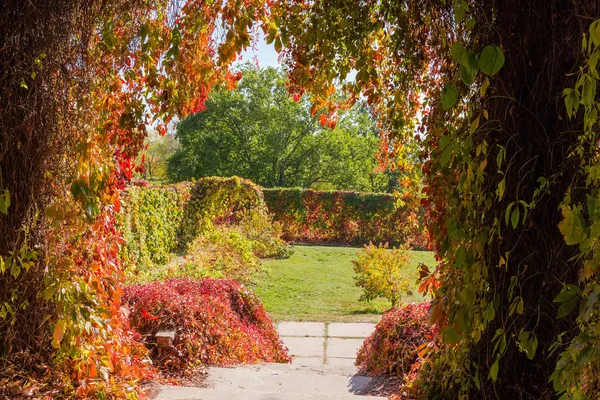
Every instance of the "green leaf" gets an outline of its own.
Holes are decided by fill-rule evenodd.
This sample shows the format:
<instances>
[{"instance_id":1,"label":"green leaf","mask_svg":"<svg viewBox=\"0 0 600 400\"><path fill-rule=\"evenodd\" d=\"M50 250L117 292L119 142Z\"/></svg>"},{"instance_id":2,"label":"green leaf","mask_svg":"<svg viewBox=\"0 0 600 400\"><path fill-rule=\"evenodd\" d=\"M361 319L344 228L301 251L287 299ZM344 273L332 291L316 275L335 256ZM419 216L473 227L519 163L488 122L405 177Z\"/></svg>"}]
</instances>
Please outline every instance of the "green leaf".
<instances>
[{"instance_id":1,"label":"green leaf","mask_svg":"<svg viewBox=\"0 0 600 400\"><path fill-rule=\"evenodd\" d=\"M456 228L449 232L449 236L453 239L457 241L459 241L467 236L465 232L461 229L460 228Z\"/></svg>"},{"instance_id":2,"label":"green leaf","mask_svg":"<svg viewBox=\"0 0 600 400\"><path fill-rule=\"evenodd\" d=\"M447 110L455 106L458 101L459 95L458 89L455 84L451 84L445 86L442 91L442 108Z\"/></svg>"},{"instance_id":3,"label":"green leaf","mask_svg":"<svg viewBox=\"0 0 600 400\"><path fill-rule=\"evenodd\" d=\"M568 315L572 312L575 307L577 303L577 298L571 298L560 305L557 312L557 318L559 319L564 317Z\"/></svg>"},{"instance_id":4,"label":"green leaf","mask_svg":"<svg viewBox=\"0 0 600 400\"><path fill-rule=\"evenodd\" d=\"M108 50L112 50L115 47L116 43L116 39L114 35L114 24L111 22L106 22L102 30L102 35L103 41Z\"/></svg>"},{"instance_id":5,"label":"green leaf","mask_svg":"<svg viewBox=\"0 0 600 400\"><path fill-rule=\"evenodd\" d=\"M520 211L518 206L513 209L511 216L511 222L513 229L516 229L518 225L520 217Z\"/></svg>"},{"instance_id":6,"label":"green leaf","mask_svg":"<svg viewBox=\"0 0 600 400\"><path fill-rule=\"evenodd\" d=\"M584 321L590 320L589 319L591 315L591 314L594 310L594 306L598 297L600 293L600 287L596 284L594 284L592 289L588 296L584 310L583 317Z\"/></svg>"},{"instance_id":7,"label":"green leaf","mask_svg":"<svg viewBox=\"0 0 600 400\"><path fill-rule=\"evenodd\" d=\"M0 192L0 212L6 215L8 214L8 207L9 209L11 203L10 198L10 194L8 190L4 188L4 190Z\"/></svg>"},{"instance_id":8,"label":"green leaf","mask_svg":"<svg viewBox=\"0 0 600 400\"><path fill-rule=\"evenodd\" d=\"M579 107L580 103L580 99L578 91L570 88L563 89L563 94L568 117L571 118L577 111Z\"/></svg>"},{"instance_id":9,"label":"green leaf","mask_svg":"<svg viewBox=\"0 0 600 400\"><path fill-rule=\"evenodd\" d=\"M466 11L468 11L468 4L464 1L466 0L455 0L454 5L455 19L455 23L458 23L457 24L461 22L465 15Z\"/></svg>"},{"instance_id":10,"label":"green leaf","mask_svg":"<svg viewBox=\"0 0 600 400\"><path fill-rule=\"evenodd\" d=\"M462 64L464 59L466 59L467 51L463 44L459 42L456 42L452 45L451 50L451 54L453 58L457 61Z\"/></svg>"},{"instance_id":11,"label":"green leaf","mask_svg":"<svg viewBox=\"0 0 600 400\"><path fill-rule=\"evenodd\" d=\"M458 335L453 327L448 327L444 332L444 339L446 343L451 344L457 344L460 340L460 336Z\"/></svg>"},{"instance_id":12,"label":"green leaf","mask_svg":"<svg viewBox=\"0 0 600 400\"><path fill-rule=\"evenodd\" d=\"M573 245L581 243L587 236L585 229L585 223L578 209L573 207L573 209L569 206L563 205L562 210L563 220L558 225L560 231L563 235L567 245Z\"/></svg>"},{"instance_id":13,"label":"green leaf","mask_svg":"<svg viewBox=\"0 0 600 400\"><path fill-rule=\"evenodd\" d=\"M558 303L562 303L567 301L573 298L578 295L582 294L581 290L576 286L574 285L566 285L564 289L559 293L553 301L553 302Z\"/></svg>"},{"instance_id":14,"label":"green leaf","mask_svg":"<svg viewBox=\"0 0 600 400\"><path fill-rule=\"evenodd\" d=\"M456 256L456 265L459 267L461 267L466 263L467 257L466 251L463 245L461 245L457 251Z\"/></svg>"},{"instance_id":15,"label":"green leaf","mask_svg":"<svg viewBox=\"0 0 600 400\"><path fill-rule=\"evenodd\" d=\"M535 334L528 331L524 331L522 330L519 335L519 343L521 350L525 352L528 359L533 360L537 349L538 344L538 340Z\"/></svg>"},{"instance_id":16,"label":"green leaf","mask_svg":"<svg viewBox=\"0 0 600 400\"><path fill-rule=\"evenodd\" d=\"M479 58L479 68L486 74L490 76L494 75L501 69L504 64L505 60L504 54L500 48L494 45L489 45L484 48Z\"/></svg>"},{"instance_id":17,"label":"green leaf","mask_svg":"<svg viewBox=\"0 0 600 400\"><path fill-rule=\"evenodd\" d=\"M42 296L45 301L50 300L54 295L58 289L58 284L54 283L46 287L42 293Z\"/></svg>"},{"instance_id":18,"label":"green leaf","mask_svg":"<svg viewBox=\"0 0 600 400\"><path fill-rule=\"evenodd\" d=\"M467 68L466 68L462 65L460 65L459 69L459 73L461 80L465 85L469 86L473 84L475 79L475 76L474 76L468 72Z\"/></svg>"},{"instance_id":19,"label":"green leaf","mask_svg":"<svg viewBox=\"0 0 600 400\"><path fill-rule=\"evenodd\" d=\"M448 145L451 141L451 137L449 136L444 136L440 138L439 143L439 148L440 150L444 150Z\"/></svg>"},{"instance_id":20,"label":"green leaf","mask_svg":"<svg viewBox=\"0 0 600 400\"><path fill-rule=\"evenodd\" d=\"M478 62L476 56L474 52L467 52L463 57L459 71L462 80L465 85L470 86L474 81L479 71L479 67Z\"/></svg>"},{"instance_id":21,"label":"green leaf","mask_svg":"<svg viewBox=\"0 0 600 400\"><path fill-rule=\"evenodd\" d=\"M592 43L596 46L600 46L600 20L596 20L591 24L589 28L590 36Z\"/></svg>"},{"instance_id":22,"label":"green leaf","mask_svg":"<svg viewBox=\"0 0 600 400\"><path fill-rule=\"evenodd\" d=\"M454 150L454 146L450 145L444 149L444 150L440 158L440 163L442 167L446 166L448 162L449 162Z\"/></svg>"},{"instance_id":23,"label":"green leaf","mask_svg":"<svg viewBox=\"0 0 600 400\"><path fill-rule=\"evenodd\" d=\"M492 303L488 304L486 308L484 313L484 317L486 322L490 322L494 320L495 316L495 308L492 301Z\"/></svg>"},{"instance_id":24,"label":"green leaf","mask_svg":"<svg viewBox=\"0 0 600 400\"><path fill-rule=\"evenodd\" d=\"M580 102L584 105L592 105L594 102L596 94L596 89L597 85L595 79L588 75L584 75L583 80L582 90L582 94Z\"/></svg>"},{"instance_id":25,"label":"green leaf","mask_svg":"<svg viewBox=\"0 0 600 400\"><path fill-rule=\"evenodd\" d=\"M490 376L493 381L496 381L497 379L499 367L499 359L496 359L496 360L492 365L490 369Z\"/></svg>"},{"instance_id":26,"label":"green leaf","mask_svg":"<svg viewBox=\"0 0 600 400\"><path fill-rule=\"evenodd\" d=\"M514 202L509 204L505 212L505 225L508 226L509 226L509 222L511 215L511 211L516 202Z\"/></svg>"}]
</instances>

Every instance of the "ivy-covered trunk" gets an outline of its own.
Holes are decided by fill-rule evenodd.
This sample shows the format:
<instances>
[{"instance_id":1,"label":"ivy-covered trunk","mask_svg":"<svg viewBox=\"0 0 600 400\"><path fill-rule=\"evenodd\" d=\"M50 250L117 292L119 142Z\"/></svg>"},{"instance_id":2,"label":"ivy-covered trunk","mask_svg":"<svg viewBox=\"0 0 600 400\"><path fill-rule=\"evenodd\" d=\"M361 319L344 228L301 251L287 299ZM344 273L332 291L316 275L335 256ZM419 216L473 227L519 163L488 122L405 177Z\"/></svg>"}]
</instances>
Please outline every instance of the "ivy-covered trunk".
<instances>
[{"instance_id":1,"label":"ivy-covered trunk","mask_svg":"<svg viewBox=\"0 0 600 400\"><path fill-rule=\"evenodd\" d=\"M436 161L449 163L446 167L434 168L429 177L429 183L445 187L445 194L433 198L438 218L431 226L437 238L437 249L449 260L440 273L442 285L432 309L439 322L447 324L444 336L451 349L443 358L447 363L464 366L463 376L452 380L459 385L449 392L456 394L469 387L465 394L472 398L555 399L557 387L550 380L562 348L555 345L560 339L565 344L577 334L575 302L563 303L553 301L567 284L579 284L580 263L572 259L578 252L577 246L568 246L559 227L563 218L561 207L566 202L585 202L585 178L581 173L582 157L574 152L583 132L582 117L569 119L563 97L563 89L575 86L576 73L585 60L581 40L594 16L599 17L597 1L510 1L481 2L472 10L478 22L465 42L465 48L475 50L486 44L498 43L507 59L498 74L482 82L470 99L468 120L453 140L460 144L450 161L445 161L442 152ZM596 147L588 147L584 157L597 157ZM448 179L455 180L456 185L448 185ZM435 175L443 171L444 178ZM482 55L479 64L483 71Z\"/></svg>"},{"instance_id":2,"label":"ivy-covered trunk","mask_svg":"<svg viewBox=\"0 0 600 400\"><path fill-rule=\"evenodd\" d=\"M0 358L25 350L35 352L41 346L41 338L49 337L46 315L51 312L40 295L44 287L45 265L45 246L44 211L52 194L53 177L63 174L60 151L71 152L67 130L61 130L56 110L65 106L68 96L60 70L60 63L65 63L67 58L64 43L68 42L71 31L74 7L67 2L41 3L3 2L0 17L0 63L1 67L0 94ZM56 53L53 60L47 59L49 49Z\"/></svg>"}]
</instances>

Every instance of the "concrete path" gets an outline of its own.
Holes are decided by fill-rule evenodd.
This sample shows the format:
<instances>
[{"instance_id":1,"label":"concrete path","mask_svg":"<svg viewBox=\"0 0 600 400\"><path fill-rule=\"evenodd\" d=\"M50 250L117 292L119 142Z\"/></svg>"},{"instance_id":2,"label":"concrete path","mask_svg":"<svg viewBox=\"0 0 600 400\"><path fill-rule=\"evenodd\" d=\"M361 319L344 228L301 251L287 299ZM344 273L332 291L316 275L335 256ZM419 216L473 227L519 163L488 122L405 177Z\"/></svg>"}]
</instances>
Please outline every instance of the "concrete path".
<instances>
[{"instance_id":1,"label":"concrete path","mask_svg":"<svg viewBox=\"0 0 600 400\"><path fill-rule=\"evenodd\" d=\"M367 323L331 323L327 324L320 322L281 322L277 327L281 338L293 357L293 365L304 366L319 366L323 365L353 367L357 352L365 338L375 330L375 324Z\"/></svg>"},{"instance_id":2,"label":"concrete path","mask_svg":"<svg viewBox=\"0 0 600 400\"><path fill-rule=\"evenodd\" d=\"M357 376L354 364L356 353L362 342L374 329L375 324L353 323L283 322L278 325L278 330L283 341L294 357L292 364L263 364L243 366L232 368L208 368L207 388L166 386L161 387L156 400L334 400L384 399L384 397L364 396L373 378L362 376Z\"/></svg>"}]
</instances>

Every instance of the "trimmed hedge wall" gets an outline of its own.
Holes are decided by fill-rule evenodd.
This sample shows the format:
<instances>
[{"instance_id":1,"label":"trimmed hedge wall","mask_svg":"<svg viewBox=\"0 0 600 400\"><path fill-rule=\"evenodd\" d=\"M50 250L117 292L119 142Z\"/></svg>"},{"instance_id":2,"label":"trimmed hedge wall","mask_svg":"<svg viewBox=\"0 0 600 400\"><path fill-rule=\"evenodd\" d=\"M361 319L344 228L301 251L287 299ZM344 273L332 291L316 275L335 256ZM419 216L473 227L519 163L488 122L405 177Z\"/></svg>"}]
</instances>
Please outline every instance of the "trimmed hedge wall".
<instances>
[{"instance_id":1,"label":"trimmed hedge wall","mask_svg":"<svg viewBox=\"0 0 600 400\"><path fill-rule=\"evenodd\" d=\"M172 251L182 249L200 233L208 230L215 224L235 221L245 211L265 207L261 188L248 180L236 177L230 178L209 177L193 182L185 182L172 185L156 186L130 186L123 193L123 211L119 217L119 229L126 243L121 250L121 257L126 265L134 265L140 268L147 268L166 263Z\"/></svg>"},{"instance_id":2,"label":"trimmed hedge wall","mask_svg":"<svg viewBox=\"0 0 600 400\"><path fill-rule=\"evenodd\" d=\"M417 202L406 198L399 202L392 194L378 193L366 193L339 191L317 191L309 189L282 188L280 189L263 189L265 201L275 220L283 225L283 240L319 244L323 243L364 245L370 243L388 243L394 246L403 244L422 249L427 247L427 238L421 222L423 211Z\"/></svg>"}]
</instances>

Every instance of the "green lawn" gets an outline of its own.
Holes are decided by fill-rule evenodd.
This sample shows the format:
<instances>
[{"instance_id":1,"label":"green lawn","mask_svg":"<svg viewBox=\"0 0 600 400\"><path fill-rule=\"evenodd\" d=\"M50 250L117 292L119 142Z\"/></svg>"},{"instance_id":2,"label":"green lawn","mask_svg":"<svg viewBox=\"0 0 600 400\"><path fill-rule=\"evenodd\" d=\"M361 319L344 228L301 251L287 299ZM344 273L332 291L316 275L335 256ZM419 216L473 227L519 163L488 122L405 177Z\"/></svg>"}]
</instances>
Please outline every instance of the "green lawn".
<instances>
[{"instance_id":1,"label":"green lawn","mask_svg":"<svg viewBox=\"0 0 600 400\"><path fill-rule=\"evenodd\" d=\"M386 300L381 298L370 303L358 302L362 290L354 285L352 261L360 248L347 247L314 246L296 245L294 254L288 259L263 261L265 270L254 290L261 298L267 310L275 320L318 321L331 322L335 321L370 322L378 321L382 312L392 305ZM432 268L435 264L432 252L413 251L411 264L406 268L406 276L415 281L418 276L417 265L422 262ZM423 296L415 291L413 294L403 298L402 302L422 301Z\"/></svg>"}]
</instances>

